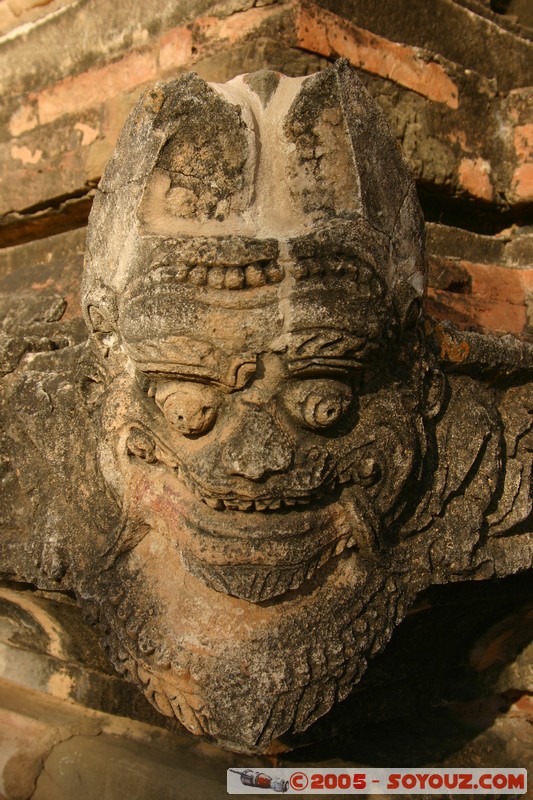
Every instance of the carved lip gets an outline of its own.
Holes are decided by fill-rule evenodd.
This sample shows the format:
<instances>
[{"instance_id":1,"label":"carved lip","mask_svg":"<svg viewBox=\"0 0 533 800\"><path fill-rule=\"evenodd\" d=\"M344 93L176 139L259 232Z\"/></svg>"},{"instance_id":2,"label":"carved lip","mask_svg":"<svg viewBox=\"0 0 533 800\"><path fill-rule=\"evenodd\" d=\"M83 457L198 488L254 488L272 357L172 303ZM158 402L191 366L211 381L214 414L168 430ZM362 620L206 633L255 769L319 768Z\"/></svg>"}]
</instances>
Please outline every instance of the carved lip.
<instances>
[{"instance_id":1,"label":"carved lip","mask_svg":"<svg viewBox=\"0 0 533 800\"><path fill-rule=\"evenodd\" d=\"M208 508L217 512L233 512L242 513L248 516L247 524L251 523L249 516L252 513L266 514L270 518L273 512L282 512L284 515L291 512L298 513L302 507L306 507L324 500L325 495L333 492L339 482L331 480L326 483L322 482L319 486L306 493L296 492L275 496L271 494L259 494L252 496L234 492L228 494L216 493L199 484L197 480L193 479L182 470L180 476L190 492Z\"/></svg>"},{"instance_id":2,"label":"carved lip","mask_svg":"<svg viewBox=\"0 0 533 800\"><path fill-rule=\"evenodd\" d=\"M230 538L247 539L281 538L286 539L305 536L312 533L316 529L317 516L321 515L322 509L310 504L300 508L273 509L266 513L252 513L227 509L222 513L211 508L203 502L199 502L199 497L193 496L196 501L190 508L190 520L199 532L219 538L227 538L230 530Z\"/></svg>"},{"instance_id":3,"label":"carved lip","mask_svg":"<svg viewBox=\"0 0 533 800\"><path fill-rule=\"evenodd\" d=\"M358 546L352 533L327 542L318 552L302 561L291 565L271 564L259 565L211 564L186 551L182 553L184 567L211 589L254 603L264 602L282 596L291 591L296 591L310 580L325 564L329 563L345 551Z\"/></svg>"},{"instance_id":4,"label":"carved lip","mask_svg":"<svg viewBox=\"0 0 533 800\"><path fill-rule=\"evenodd\" d=\"M255 513L226 508L223 512L210 508L205 502L200 502L198 497L194 496L195 503L191 504L189 515L189 521L198 533L218 540L235 539L245 542L249 540L300 540L317 535L327 520L327 507L335 502L333 497L326 505L309 502L297 507L286 506Z\"/></svg>"}]
</instances>

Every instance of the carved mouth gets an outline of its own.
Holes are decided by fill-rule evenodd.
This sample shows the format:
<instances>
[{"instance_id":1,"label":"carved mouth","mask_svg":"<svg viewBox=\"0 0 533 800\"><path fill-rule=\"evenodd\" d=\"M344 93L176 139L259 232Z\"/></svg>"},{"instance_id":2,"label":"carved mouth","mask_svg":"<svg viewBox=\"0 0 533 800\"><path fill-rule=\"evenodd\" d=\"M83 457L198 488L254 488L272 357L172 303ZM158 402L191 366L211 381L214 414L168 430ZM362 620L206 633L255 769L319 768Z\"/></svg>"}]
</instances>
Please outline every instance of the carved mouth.
<instances>
[{"instance_id":1,"label":"carved mouth","mask_svg":"<svg viewBox=\"0 0 533 800\"><path fill-rule=\"evenodd\" d=\"M235 493L225 495L213 493L202 486L181 470L180 475L189 490L203 503L210 508L217 511L235 511L248 513L291 510L296 510L300 507L309 505L321 500L327 494L334 490L336 484L334 480L308 493L289 494L281 497L274 497L266 495L251 497Z\"/></svg>"},{"instance_id":2,"label":"carved mouth","mask_svg":"<svg viewBox=\"0 0 533 800\"><path fill-rule=\"evenodd\" d=\"M212 590L254 603L267 601L298 589L309 582L317 572L348 550L359 549L368 537L361 517L350 512L351 504L342 499L345 482L330 473L328 480L305 494L287 493L281 497L273 497L274 490L282 490L281 482L273 485L268 495L265 491L266 486L239 486L240 494L233 489L217 495L212 488L207 489L181 467L173 472L178 481L174 490L177 500L175 513L171 504L167 512L168 523L165 534L178 550L185 569ZM252 492L254 488L265 493L254 497L243 495L243 489ZM167 488L165 498L172 498L174 493ZM182 522L175 526L176 514Z\"/></svg>"},{"instance_id":3,"label":"carved mouth","mask_svg":"<svg viewBox=\"0 0 533 800\"><path fill-rule=\"evenodd\" d=\"M262 498L252 499L232 497L222 498L206 496L198 490L194 493L204 503L211 508L220 511L226 510L246 512L254 512L277 511L288 508L293 509L297 506L307 506L317 498L311 495L294 497L276 498Z\"/></svg>"},{"instance_id":4,"label":"carved mouth","mask_svg":"<svg viewBox=\"0 0 533 800\"><path fill-rule=\"evenodd\" d=\"M311 580L317 572L348 550L359 549L368 536L361 531L362 520L350 518L346 502L339 502L341 486L338 481L321 488L320 492L296 498L290 497L276 500L269 506L267 497L251 499L230 497L224 498L224 506L218 503L223 499L217 496L215 510L207 500L213 500L212 496L207 497L196 485L194 493L201 501L189 518L187 528L190 537L187 542L182 539L181 556L186 569L211 589L254 603L268 601L300 588ZM296 506L290 503L293 499L303 501ZM250 514L253 507L264 513Z\"/></svg>"}]
</instances>

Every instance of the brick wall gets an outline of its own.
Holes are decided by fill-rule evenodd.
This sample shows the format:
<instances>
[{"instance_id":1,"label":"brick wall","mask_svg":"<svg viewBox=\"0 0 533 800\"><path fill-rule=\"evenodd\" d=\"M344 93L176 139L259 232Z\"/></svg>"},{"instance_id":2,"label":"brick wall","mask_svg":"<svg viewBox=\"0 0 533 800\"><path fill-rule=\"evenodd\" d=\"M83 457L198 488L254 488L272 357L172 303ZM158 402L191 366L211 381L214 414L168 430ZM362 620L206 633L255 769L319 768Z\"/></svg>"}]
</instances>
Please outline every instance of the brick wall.
<instances>
[{"instance_id":1,"label":"brick wall","mask_svg":"<svg viewBox=\"0 0 533 800\"><path fill-rule=\"evenodd\" d=\"M533 206L533 33L514 15L497 14L482 0L436 0L432 3L388 0L376 4L367 0L279 0L241 0L178 2L115 3L109 0L0 0L0 69L3 101L0 156L3 167L0 182L0 291L12 283L17 260L26 261L29 242L47 239L48 263L56 262L65 244L49 237L85 226L94 190L126 116L142 89L158 80L171 78L191 69L210 80L224 81L243 71L269 67L293 75L313 73L338 56L348 57L384 110L415 173L429 226L430 287L427 310L438 319L448 318L461 327L479 326L501 332L533 334L531 210ZM41 264L41 284L55 280Z\"/></svg>"}]
</instances>

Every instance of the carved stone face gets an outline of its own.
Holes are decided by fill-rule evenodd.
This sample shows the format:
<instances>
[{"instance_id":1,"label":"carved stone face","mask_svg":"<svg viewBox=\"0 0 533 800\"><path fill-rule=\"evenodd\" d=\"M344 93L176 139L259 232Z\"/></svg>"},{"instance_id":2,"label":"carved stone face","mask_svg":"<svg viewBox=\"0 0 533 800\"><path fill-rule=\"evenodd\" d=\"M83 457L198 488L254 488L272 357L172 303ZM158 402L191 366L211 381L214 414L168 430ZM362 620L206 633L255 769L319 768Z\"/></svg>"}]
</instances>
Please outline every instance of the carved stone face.
<instances>
[{"instance_id":1,"label":"carved stone face","mask_svg":"<svg viewBox=\"0 0 533 800\"><path fill-rule=\"evenodd\" d=\"M116 665L138 683L163 713L175 715L194 732L206 732L237 750L264 750L284 732L303 730L350 691L365 667L368 654L381 648L419 586L415 581L400 588L398 577L408 569L404 552L396 547L399 517L419 496L417 481L426 446L423 351L412 351L423 278L421 223L412 183L381 117L347 66L341 65L311 79L283 79L270 73L240 78L214 90L190 76L148 96L124 134L93 213L85 291L87 314L105 373L99 463L104 479L122 508L122 524L108 553L107 567L95 595L101 604ZM126 155L133 173L144 160L142 177L124 173ZM105 216L112 231L106 238L96 226ZM354 149L366 125L360 152ZM133 168L130 148L138 148Z\"/></svg>"},{"instance_id":2,"label":"carved stone face","mask_svg":"<svg viewBox=\"0 0 533 800\"><path fill-rule=\"evenodd\" d=\"M394 332L394 311L374 267L351 249L339 225L336 230L311 235L286 243L276 241L230 242L234 251L242 244L242 257L229 266L225 243L210 242L210 265L187 266L178 280L180 243L172 241L163 247L173 260L129 287L119 303L119 328L130 367L118 384L111 403L112 428L119 426L119 464L127 491L132 497L127 526L155 529L178 550L187 569L213 589L254 602L271 599L308 581L315 571L348 548L374 552L382 515L394 516L396 505L422 447L419 432L400 392L410 392L409 379L401 389L386 359L395 356L387 344ZM222 280L235 280L236 288L217 287ZM248 264L252 247L258 260ZM192 283L199 272L203 284Z\"/></svg>"}]
</instances>

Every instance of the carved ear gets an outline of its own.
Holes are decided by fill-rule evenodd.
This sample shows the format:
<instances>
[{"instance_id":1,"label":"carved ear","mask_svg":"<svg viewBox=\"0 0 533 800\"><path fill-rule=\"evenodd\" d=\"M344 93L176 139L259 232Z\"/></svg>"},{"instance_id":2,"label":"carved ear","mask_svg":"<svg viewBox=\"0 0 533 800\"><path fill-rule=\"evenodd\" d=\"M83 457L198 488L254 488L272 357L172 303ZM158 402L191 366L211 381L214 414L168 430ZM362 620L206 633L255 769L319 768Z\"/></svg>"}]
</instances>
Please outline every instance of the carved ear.
<instances>
[{"instance_id":1,"label":"carved ear","mask_svg":"<svg viewBox=\"0 0 533 800\"><path fill-rule=\"evenodd\" d=\"M87 315L90 322L90 328L93 333L99 332L108 333L113 330L113 326L110 320L106 316L104 312L94 305L92 305L87 308Z\"/></svg>"},{"instance_id":2,"label":"carved ear","mask_svg":"<svg viewBox=\"0 0 533 800\"><path fill-rule=\"evenodd\" d=\"M89 292L86 295L83 302L86 323L91 333L109 333L117 331L116 325L118 314L115 293L108 287L101 284L95 287Z\"/></svg>"}]
</instances>

